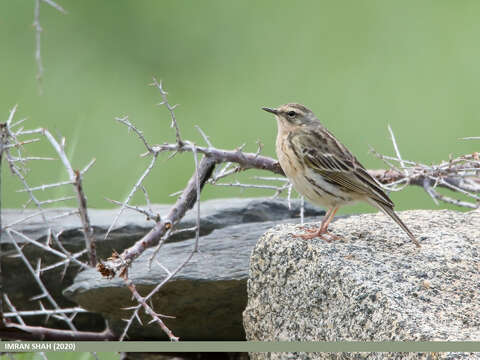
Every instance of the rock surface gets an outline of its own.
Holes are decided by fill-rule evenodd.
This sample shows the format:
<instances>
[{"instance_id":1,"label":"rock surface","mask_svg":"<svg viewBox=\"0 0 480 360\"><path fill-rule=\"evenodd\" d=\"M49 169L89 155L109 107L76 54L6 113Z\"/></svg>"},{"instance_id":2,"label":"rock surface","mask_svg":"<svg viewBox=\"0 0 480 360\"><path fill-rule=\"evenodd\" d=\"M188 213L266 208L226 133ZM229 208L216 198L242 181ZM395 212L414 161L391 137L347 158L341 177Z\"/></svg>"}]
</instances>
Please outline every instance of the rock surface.
<instances>
[{"instance_id":1,"label":"rock surface","mask_svg":"<svg viewBox=\"0 0 480 360\"><path fill-rule=\"evenodd\" d=\"M292 200L290 209L287 201L283 199L257 198L230 198L209 200L201 202L201 235L206 235L217 229L232 225L255 222L272 221L291 218L298 218L300 214L300 200ZM118 251L132 245L137 240L151 229L154 223L152 220L147 220L145 216L135 211L127 209L120 215L107 240L103 239L108 229L113 222L118 213L118 209L89 209L89 214L95 233L95 237L100 257L111 255L112 247ZM74 208L57 208L49 210L45 213L50 227L55 231L63 231L61 239L64 246L70 246L71 251L78 251L84 248L84 241L79 217L75 214L59 217L62 214L72 212ZM48 227L41 215L34 216L39 211L28 209L8 209L2 211L2 223L4 227L16 223L23 218L29 218L11 227L36 240L43 239L47 236ZM196 208L188 211L184 217L176 227L178 229L190 228L196 226ZM323 215L324 211L305 202L305 217ZM152 206L152 212L164 217L172 205L161 204ZM171 237L168 241L178 241L194 237L194 232L185 232ZM3 231L0 240L0 244L8 244L10 240ZM17 237L20 244L26 242L21 237Z\"/></svg>"},{"instance_id":2,"label":"rock surface","mask_svg":"<svg viewBox=\"0 0 480 360\"><path fill-rule=\"evenodd\" d=\"M246 305L247 297L246 287L250 255L257 241L268 229L279 224L293 221L288 219L274 222L249 223L225 227L200 238L200 253L196 254L188 264L152 298L153 307L162 313L175 316L175 319L166 319L167 326L183 340L244 340L245 336L242 324L242 313ZM131 299L131 293L120 278L109 279L103 278L94 268L78 274L72 285L64 292L66 296L87 310L101 314L109 319L110 326L114 333L121 334L125 326L124 318L130 313L122 309L134 305ZM144 296L166 277L166 272L154 261L150 269L149 265L154 249L149 249L136 260L129 270L129 277ZM173 271L186 258L193 248L194 238L180 242L170 243L163 246L156 259L165 267ZM129 339L165 339L165 334L156 324L148 326L134 326L129 333ZM145 325L150 320L146 317L141 320Z\"/></svg>"},{"instance_id":3,"label":"rock surface","mask_svg":"<svg viewBox=\"0 0 480 360\"><path fill-rule=\"evenodd\" d=\"M400 216L419 238L423 248L417 249L399 227L383 214L366 214L340 219L331 225L331 231L343 239L329 243L321 239L305 240L292 237L290 233L299 231L298 225L279 225L262 236L252 254L248 287L248 304L243 314L244 326L248 340L272 341L343 341L480 341L480 211L465 213L444 210L435 212L418 210L400 213ZM304 359L345 358L342 354L295 355L258 353L251 354L253 359L300 358ZM418 354L391 354L390 358L418 358ZM378 354L371 354L368 358L380 358ZM353 358L365 358L360 353Z\"/></svg>"},{"instance_id":4,"label":"rock surface","mask_svg":"<svg viewBox=\"0 0 480 360\"><path fill-rule=\"evenodd\" d=\"M215 230L238 224L244 224L284 219L298 219L300 208L299 200L292 201L292 208L289 209L287 201L280 199L256 198L234 198L203 201L201 205L201 234L208 234ZM110 256L113 250L120 252L138 240L151 229L153 223L140 214L127 209L119 218L116 226L106 241L103 237L117 214L117 209L106 210L90 209L89 214L94 230L98 255L101 259ZM0 237L2 249L2 273L12 275L3 277L4 288L12 301L19 310L29 310L38 309L38 302L30 299L39 295L41 291L31 275L29 275L22 260L13 256L17 254L8 235L3 231ZM48 227L41 216L35 216L37 210L24 210L8 209L2 211L2 224L16 230L21 232L34 240L46 244ZM50 227L55 231L63 231L60 238L64 247L73 254L84 248L84 240L79 219L77 215L58 218L58 216L74 209L48 209L47 216ZM63 290L70 285L80 269L72 263L64 274L63 266L44 272L42 278L50 293L62 308L76 305L61 294ZM20 236L14 235L16 240L23 248L23 252L32 264L36 265L40 258L43 267L58 262L60 258L28 242ZM103 329L104 321L100 319L92 320L92 314L80 314L76 320L80 328L88 330ZM179 229L193 227L196 223L196 210L190 210L178 225ZM313 216L323 214L324 210L305 205L305 216ZM164 216L172 205L152 205L153 211ZM193 236L192 232L187 232L172 240L180 241ZM32 318L32 324L42 324L44 317ZM20 278L12 274L27 274ZM245 274L249 264L245 264ZM26 217L27 221L18 221ZM205 267L204 272L211 271Z\"/></svg>"}]
</instances>

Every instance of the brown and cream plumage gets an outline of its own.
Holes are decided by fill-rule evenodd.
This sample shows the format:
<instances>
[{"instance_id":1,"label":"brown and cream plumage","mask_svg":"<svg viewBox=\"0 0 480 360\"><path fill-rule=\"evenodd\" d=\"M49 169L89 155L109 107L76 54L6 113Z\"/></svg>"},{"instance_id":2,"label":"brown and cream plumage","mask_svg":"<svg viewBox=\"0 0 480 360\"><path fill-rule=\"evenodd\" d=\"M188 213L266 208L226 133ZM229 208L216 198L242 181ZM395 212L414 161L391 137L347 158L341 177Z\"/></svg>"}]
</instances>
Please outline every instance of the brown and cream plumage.
<instances>
[{"instance_id":1,"label":"brown and cream plumage","mask_svg":"<svg viewBox=\"0 0 480 360\"><path fill-rule=\"evenodd\" d=\"M398 223L416 245L420 247L417 239L393 210L394 204L382 189L378 182L372 177L349 150L342 144L324 127L311 110L300 104L290 103L276 109L262 108L266 111L275 114L278 126L278 133L276 141L276 150L279 162L283 170L292 183L296 190L312 203L323 206L329 209L323 220L320 228L316 231L300 237L309 238L319 236L328 240L327 236L335 240L335 236L327 232L328 226L340 206L362 201L371 204L385 213Z\"/></svg>"}]
</instances>

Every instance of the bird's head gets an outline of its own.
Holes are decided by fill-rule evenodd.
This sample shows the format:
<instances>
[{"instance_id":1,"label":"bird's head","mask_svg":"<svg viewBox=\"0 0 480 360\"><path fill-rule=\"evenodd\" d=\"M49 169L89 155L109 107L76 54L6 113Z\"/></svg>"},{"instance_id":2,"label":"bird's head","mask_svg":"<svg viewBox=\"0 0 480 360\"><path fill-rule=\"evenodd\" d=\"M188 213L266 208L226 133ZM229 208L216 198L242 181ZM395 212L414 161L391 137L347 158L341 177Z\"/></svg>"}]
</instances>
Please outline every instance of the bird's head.
<instances>
[{"instance_id":1,"label":"bird's head","mask_svg":"<svg viewBox=\"0 0 480 360\"><path fill-rule=\"evenodd\" d=\"M279 128L288 128L300 126L305 125L310 125L318 122L317 118L312 111L303 105L295 103L287 103L289 104L282 105L277 108L271 108L263 107L262 109L275 115L279 126Z\"/></svg>"}]
</instances>

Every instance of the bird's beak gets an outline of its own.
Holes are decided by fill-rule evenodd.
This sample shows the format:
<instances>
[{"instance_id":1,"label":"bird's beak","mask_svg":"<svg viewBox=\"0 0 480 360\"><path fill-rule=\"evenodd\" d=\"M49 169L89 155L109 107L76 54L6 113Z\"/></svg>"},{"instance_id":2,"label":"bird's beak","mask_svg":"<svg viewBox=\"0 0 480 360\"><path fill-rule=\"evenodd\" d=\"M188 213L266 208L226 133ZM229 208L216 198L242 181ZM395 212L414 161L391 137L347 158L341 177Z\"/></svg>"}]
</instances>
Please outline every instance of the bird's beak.
<instances>
[{"instance_id":1,"label":"bird's beak","mask_svg":"<svg viewBox=\"0 0 480 360\"><path fill-rule=\"evenodd\" d=\"M278 110L266 107L262 107L263 110L271 113L276 115L278 114Z\"/></svg>"}]
</instances>

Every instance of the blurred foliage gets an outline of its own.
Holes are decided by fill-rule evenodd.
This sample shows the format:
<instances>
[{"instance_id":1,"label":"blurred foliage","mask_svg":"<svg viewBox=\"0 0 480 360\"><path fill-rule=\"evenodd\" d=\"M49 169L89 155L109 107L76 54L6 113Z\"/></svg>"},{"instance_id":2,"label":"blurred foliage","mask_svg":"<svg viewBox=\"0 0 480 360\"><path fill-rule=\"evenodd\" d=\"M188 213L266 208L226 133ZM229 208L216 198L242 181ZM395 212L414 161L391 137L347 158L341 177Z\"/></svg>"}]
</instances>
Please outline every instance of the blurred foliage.
<instances>
[{"instance_id":1,"label":"blurred foliage","mask_svg":"<svg viewBox=\"0 0 480 360\"><path fill-rule=\"evenodd\" d=\"M403 158L430 163L479 149L478 141L461 141L462 136L479 136L480 48L477 44L480 33L480 2L476 1L324 1L240 1L146 0L140 1L56 0L69 12L65 16L43 3L41 8L42 52L44 66L43 95L39 95L34 58L33 1L0 1L0 112L5 120L12 105L19 103L18 118L27 117L26 127L47 127L54 133L64 135L75 167L81 168L94 156L98 161L86 177L85 185L90 207L112 207L104 198L123 199L149 162L137 156L144 151L139 141L113 118L127 114L153 144L174 140L166 108L154 106L161 100L156 89L146 86L154 75L163 80L171 102L180 104L176 112L184 138L204 143L193 125L200 125L217 147L232 148L247 143L246 150L255 151L257 139L264 143L264 155L274 156L276 125L272 117L260 110L260 106L273 106L292 101L306 104L340 140L346 144L368 168L382 168L385 164L367 153L369 144L382 153L394 154L386 124L393 126ZM173 202L169 194L182 188L194 169L192 154L181 154L168 161L165 154L147 181L151 201L158 203ZM64 179L65 175L58 163L37 163L30 166L29 182L34 185ZM392 195L398 209L436 207L422 189L409 189ZM3 205L18 208L27 197L15 192L21 185L3 167ZM207 187L201 198L270 195L265 191ZM28 147L29 154L47 154L47 143ZM344 211L372 211L370 207L356 206ZM247 181L257 172L248 172L238 178ZM62 196L58 189L53 196ZM140 194L135 200L142 203Z\"/></svg>"}]
</instances>

